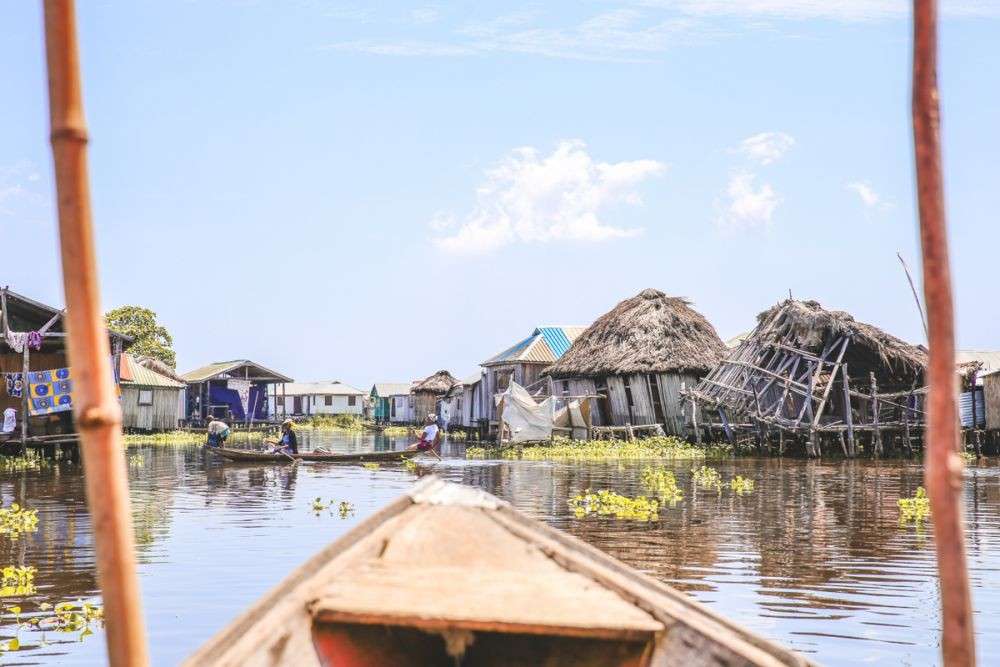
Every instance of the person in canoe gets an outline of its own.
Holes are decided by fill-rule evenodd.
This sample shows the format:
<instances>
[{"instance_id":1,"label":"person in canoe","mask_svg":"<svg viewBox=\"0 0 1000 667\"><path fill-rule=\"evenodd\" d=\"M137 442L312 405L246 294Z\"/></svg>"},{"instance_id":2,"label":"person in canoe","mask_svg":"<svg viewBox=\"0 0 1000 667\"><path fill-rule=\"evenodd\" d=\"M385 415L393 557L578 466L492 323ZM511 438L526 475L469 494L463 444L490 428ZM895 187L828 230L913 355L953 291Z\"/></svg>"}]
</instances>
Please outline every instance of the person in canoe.
<instances>
[{"instance_id":1,"label":"person in canoe","mask_svg":"<svg viewBox=\"0 0 1000 667\"><path fill-rule=\"evenodd\" d=\"M272 453L282 453L288 455L298 454L298 447L297 438L293 426L293 421L290 419L285 419L281 426L281 433L279 439L266 439L265 443L273 445Z\"/></svg>"},{"instance_id":2,"label":"person in canoe","mask_svg":"<svg viewBox=\"0 0 1000 667\"><path fill-rule=\"evenodd\" d=\"M435 451L435 447L440 443L441 431L437 423L437 417L433 414L428 414L419 441L409 446L406 451L429 452L440 460L440 455Z\"/></svg>"},{"instance_id":3,"label":"person in canoe","mask_svg":"<svg viewBox=\"0 0 1000 667\"><path fill-rule=\"evenodd\" d=\"M229 435L230 430L227 424L220 419L213 417L207 427L207 447L214 448L222 447Z\"/></svg>"}]
</instances>

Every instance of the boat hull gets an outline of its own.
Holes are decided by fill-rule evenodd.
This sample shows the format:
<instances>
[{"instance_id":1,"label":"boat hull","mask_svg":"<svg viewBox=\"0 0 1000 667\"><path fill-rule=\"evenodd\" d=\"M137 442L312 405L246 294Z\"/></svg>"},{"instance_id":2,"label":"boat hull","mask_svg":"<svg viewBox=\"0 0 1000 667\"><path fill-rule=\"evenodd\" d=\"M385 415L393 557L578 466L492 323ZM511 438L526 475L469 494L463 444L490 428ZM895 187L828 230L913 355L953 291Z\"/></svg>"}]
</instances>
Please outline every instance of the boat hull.
<instances>
[{"instance_id":1,"label":"boat hull","mask_svg":"<svg viewBox=\"0 0 1000 667\"><path fill-rule=\"evenodd\" d=\"M328 463L381 462L397 461L412 457L420 452L412 451L378 451L351 453L333 453L329 454L309 452L288 455L227 448L214 448L209 450L227 460L240 462L281 463L291 463L295 461L323 462Z\"/></svg>"}]
</instances>

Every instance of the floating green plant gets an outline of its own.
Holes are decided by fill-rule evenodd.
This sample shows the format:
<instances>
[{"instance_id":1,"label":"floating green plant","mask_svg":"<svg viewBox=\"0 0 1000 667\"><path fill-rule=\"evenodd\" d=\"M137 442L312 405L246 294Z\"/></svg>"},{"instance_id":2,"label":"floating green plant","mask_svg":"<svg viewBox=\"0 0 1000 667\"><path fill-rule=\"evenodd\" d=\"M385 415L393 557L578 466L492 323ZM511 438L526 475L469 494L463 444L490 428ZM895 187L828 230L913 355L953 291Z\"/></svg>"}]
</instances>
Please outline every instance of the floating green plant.
<instances>
[{"instance_id":1,"label":"floating green plant","mask_svg":"<svg viewBox=\"0 0 1000 667\"><path fill-rule=\"evenodd\" d=\"M338 507L338 511L340 518L345 519L351 516L355 513L355 509L352 503L345 501L341 501Z\"/></svg>"},{"instance_id":2,"label":"floating green plant","mask_svg":"<svg viewBox=\"0 0 1000 667\"><path fill-rule=\"evenodd\" d=\"M694 470L692 478L696 486L704 490L710 490L721 494L722 488L722 481L720 473L716 469L705 466L702 466Z\"/></svg>"},{"instance_id":3,"label":"floating green plant","mask_svg":"<svg viewBox=\"0 0 1000 667\"><path fill-rule=\"evenodd\" d=\"M641 483L651 495L655 496L663 503L668 503L672 505L683 499L683 493L677 484L676 478L672 471L661 468L645 467L641 474Z\"/></svg>"},{"instance_id":4,"label":"floating green plant","mask_svg":"<svg viewBox=\"0 0 1000 667\"><path fill-rule=\"evenodd\" d=\"M743 495L752 493L754 490L755 484L754 480L737 475L735 478L730 481L729 485L732 491L736 493L736 495Z\"/></svg>"},{"instance_id":5,"label":"floating green plant","mask_svg":"<svg viewBox=\"0 0 1000 667\"><path fill-rule=\"evenodd\" d=\"M650 521L658 518L660 505L657 500L641 496L633 499L608 490L600 490L595 493L588 489L585 493L573 497L568 502L575 515L579 518L591 515L608 516L613 516L617 518L640 521Z\"/></svg>"},{"instance_id":6,"label":"floating green plant","mask_svg":"<svg viewBox=\"0 0 1000 667\"><path fill-rule=\"evenodd\" d=\"M366 462L361 465L366 469L372 471L376 471L380 469L380 464L372 462Z\"/></svg>"},{"instance_id":7,"label":"floating green plant","mask_svg":"<svg viewBox=\"0 0 1000 667\"><path fill-rule=\"evenodd\" d=\"M412 473L416 473L418 469L417 463L412 460L408 459L404 459L403 463L404 467L408 472Z\"/></svg>"},{"instance_id":8,"label":"floating green plant","mask_svg":"<svg viewBox=\"0 0 1000 667\"><path fill-rule=\"evenodd\" d=\"M141 454L134 454L128 456L127 461L128 465L131 466L140 467L144 465L144 456Z\"/></svg>"},{"instance_id":9,"label":"floating green plant","mask_svg":"<svg viewBox=\"0 0 1000 667\"><path fill-rule=\"evenodd\" d=\"M35 594L34 576L37 571L35 567L10 565L0 569L0 597L28 596Z\"/></svg>"},{"instance_id":10,"label":"floating green plant","mask_svg":"<svg viewBox=\"0 0 1000 667\"><path fill-rule=\"evenodd\" d=\"M486 458L488 450L482 447L475 446L471 447L467 447L465 451L466 459L482 459ZM496 453L499 454L499 449L493 449Z\"/></svg>"},{"instance_id":11,"label":"floating green plant","mask_svg":"<svg viewBox=\"0 0 1000 667\"><path fill-rule=\"evenodd\" d=\"M319 512L325 509L330 505L323 503L321 497L316 497L313 501L311 505L311 509L315 512ZM332 499L330 502L333 503Z\"/></svg>"},{"instance_id":12,"label":"floating green plant","mask_svg":"<svg viewBox=\"0 0 1000 667\"><path fill-rule=\"evenodd\" d=\"M6 534L15 539L22 533L31 532L36 532L38 523L37 510L22 508L19 504L14 503L8 508L0 508L0 535Z\"/></svg>"},{"instance_id":13,"label":"floating green plant","mask_svg":"<svg viewBox=\"0 0 1000 667\"><path fill-rule=\"evenodd\" d=\"M332 499L327 503L324 503L320 497L316 497L311 504L311 508L317 515L324 510L329 510L332 516L335 507L338 514L343 519L353 515L355 511L354 505L347 501L340 501L338 505L336 500Z\"/></svg>"},{"instance_id":14,"label":"floating green plant","mask_svg":"<svg viewBox=\"0 0 1000 667\"><path fill-rule=\"evenodd\" d=\"M897 501L899 509L899 519L901 526L910 523L919 524L927 519L931 513L930 501L926 494L926 490L922 486L917 488L914 496L909 498L901 498Z\"/></svg>"},{"instance_id":15,"label":"floating green plant","mask_svg":"<svg viewBox=\"0 0 1000 667\"><path fill-rule=\"evenodd\" d=\"M40 456L33 454L27 454L22 456L0 456L0 471L7 472L19 472L33 470L40 470L49 466L49 462Z\"/></svg>"}]
</instances>

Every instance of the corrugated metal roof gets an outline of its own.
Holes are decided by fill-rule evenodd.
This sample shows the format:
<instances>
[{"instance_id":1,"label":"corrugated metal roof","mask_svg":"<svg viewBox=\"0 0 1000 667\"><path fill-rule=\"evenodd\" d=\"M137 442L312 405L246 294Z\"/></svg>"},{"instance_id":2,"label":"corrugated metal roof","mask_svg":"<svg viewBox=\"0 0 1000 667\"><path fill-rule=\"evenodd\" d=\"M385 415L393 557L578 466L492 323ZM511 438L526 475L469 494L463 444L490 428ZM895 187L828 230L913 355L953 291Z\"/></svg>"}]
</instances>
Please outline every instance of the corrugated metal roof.
<instances>
[{"instance_id":1,"label":"corrugated metal roof","mask_svg":"<svg viewBox=\"0 0 1000 667\"><path fill-rule=\"evenodd\" d=\"M200 382L212 379L219 375L247 366L255 370L258 376L264 376L272 378L276 381L290 383L293 379L248 360L235 360L223 362L216 362L181 375L187 383Z\"/></svg>"},{"instance_id":2,"label":"corrugated metal roof","mask_svg":"<svg viewBox=\"0 0 1000 667\"><path fill-rule=\"evenodd\" d=\"M351 396L349 395L362 396L367 393L344 383L337 381L317 381L315 382L301 382L285 383L282 392L283 395L340 395Z\"/></svg>"},{"instance_id":3,"label":"corrugated metal roof","mask_svg":"<svg viewBox=\"0 0 1000 667\"><path fill-rule=\"evenodd\" d=\"M375 392L379 397L397 396L409 394L413 383L383 382L373 384Z\"/></svg>"},{"instance_id":4,"label":"corrugated metal roof","mask_svg":"<svg viewBox=\"0 0 1000 667\"><path fill-rule=\"evenodd\" d=\"M147 387L185 388L185 384L174 380L151 369L146 368L138 363L130 354L123 353L120 358L121 367L120 378L122 384Z\"/></svg>"},{"instance_id":5,"label":"corrugated metal roof","mask_svg":"<svg viewBox=\"0 0 1000 667\"><path fill-rule=\"evenodd\" d=\"M532 363L553 363L569 349L573 341L587 328L580 326L542 326L535 329L532 335L484 362L483 366L505 363L527 362Z\"/></svg>"}]
</instances>

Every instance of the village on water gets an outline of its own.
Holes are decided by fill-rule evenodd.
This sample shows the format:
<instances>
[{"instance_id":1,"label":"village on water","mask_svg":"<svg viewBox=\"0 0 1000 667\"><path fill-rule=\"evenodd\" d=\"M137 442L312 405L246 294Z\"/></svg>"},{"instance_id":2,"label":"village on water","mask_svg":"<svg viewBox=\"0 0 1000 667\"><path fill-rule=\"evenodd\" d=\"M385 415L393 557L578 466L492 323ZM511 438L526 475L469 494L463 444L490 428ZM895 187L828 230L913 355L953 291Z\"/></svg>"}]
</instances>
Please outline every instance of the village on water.
<instances>
[{"instance_id":1,"label":"village on water","mask_svg":"<svg viewBox=\"0 0 1000 667\"><path fill-rule=\"evenodd\" d=\"M0 5L0 658L0 665L247 667L734 667L1000 664L1000 329L994 313L997 123L1000 100L1000 5L991 0L678 2L634 0L534 3L275 1L160 2L45 0Z\"/></svg>"}]
</instances>

